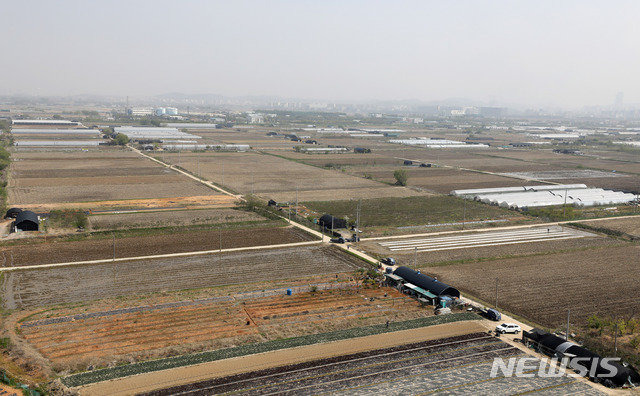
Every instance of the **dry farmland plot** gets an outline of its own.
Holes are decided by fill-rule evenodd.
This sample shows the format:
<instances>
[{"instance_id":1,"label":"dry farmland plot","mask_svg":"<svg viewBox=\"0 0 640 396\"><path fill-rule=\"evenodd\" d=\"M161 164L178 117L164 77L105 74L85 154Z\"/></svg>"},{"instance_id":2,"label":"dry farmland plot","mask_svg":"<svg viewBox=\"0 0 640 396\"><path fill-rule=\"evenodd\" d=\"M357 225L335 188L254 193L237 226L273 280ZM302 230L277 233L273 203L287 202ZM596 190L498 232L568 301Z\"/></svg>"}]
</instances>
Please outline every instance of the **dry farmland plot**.
<instances>
[{"instance_id":1,"label":"dry farmland plot","mask_svg":"<svg viewBox=\"0 0 640 396\"><path fill-rule=\"evenodd\" d=\"M211 224L247 222L256 222L265 221L266 219L254 213L232 209L205 209L201 210L176 210L110 214L95 214L89 217L89 224L91 229L96 230L131 228L161 227L174 226L185 226L201 224Z\"/></svg>"},{"instance_id":2,"label":"dry farmland plot","mask_svg":"<svg viewBox=\"0 0 640 396\"><path fill-rule=\"evenodd\" d=\"M186 169L216 183L223 185L244 194L252 193L279 201L294 201L297 189L299 201L330 199L345 199L387 196L391 197L414 196L417 192L401 187L394 187L339 172L321 169L270 155L254 153L182 153L180 154L159 154L157 157Z\"/></svg>"},{"instance_id":3,"label":"dry farmland plot","mask_svg":"<svg viewBox=\"0 0 640 396\"><path fill-rule=\"evenodd\" d=\"M618 231L640 238L640 216L637 217L616 219L616 218L594 222L585 223L585 225L596 227L606 228L611 230Z\"/></svg>"},{"instance_id":4,"label":"dry farmland plot","mask_svg":"<svg viewBox=\"0 0 640 396\"><path fill-rule=\"evenodd\" d=\"M9 175L9 192L8 201L11 205L64 203L134 199L216 195L214 191L198 183L128 151L109 150L111 151L64 152L17 152L13 154Z\"/></svg>"},{"instance_id":5,"label":"dry farmland plot","mask_svg":"<svg viewBox=\"0 0 640 396\"><path fill-rule=\"evenodd\" d=\"M336 284L336 289L297 293L291 296L280 295L260 298L248 298L238 295L192 301L185 301L153 306L134 307L115 311L89 312L79 315L25 322L21 324L22 335L47 358L57 365L100 362L133 357L139 360L143 356L160 356L170 348L182 352L204 349L212 349L245 342L257 342L381 323L391 315L397 320L408 320L431 315L414 300L394 290L372 289L363 289L346 284Z\"/></svg>"},{"instance_id":6,"label":"dry farmland plot","mask_svg":"<svg viewBox=\"0 0 640 396\"><path fill-rule=\"evenodd\" d=\"M145 231L140 235L133 235L115 238L117 258L197 251L235 248L301 242L314 239L311 235L292 227L267 227L257 226L253 228L227 229L206 228L167 230L152 232ZM4 266L20 266L105 259L113 258L113 240L111 234L101 234L78 240L56 240L30 244L28 248L23 245L11 245L0 248L0 263Z\"/></svg>"},{"instance_id":7,"label":"dry farmland plot","mask_svg":"<svg viewBox=\"0 0 640 396\"><path fill-rule=\"evenodd\" d=\"M370 228L385 228L387 232L389 227L414 226L419 226L431 224L453 223L467 221L495 219L502 220L525 220L520 214L497 207L464 200L449 196L431 196L423 197L366 199L361 201L360 225L369 235L378 233ZM356 217L357 201L322 201L304 203L307 207L319 213L330 213L339 217L348 217L354 221ZM414 232L405 230L394 230L403 233Z\"/></svg>"},{"instance_id":8,"label":"dry farmland plot","mask_svg":"<svg viewBox=\"0 0 640 396\"><path fill-rule=\"evenodd\" d=\"M506 259L444 266L424 267L423 272L434 275L446 282L485 301L493 301L495 297L495 283L497 278L500 292L498 306L541 324L552 327L561 326L566 319L567 308L571 310L572 321L583 326L590 315L612 316L625 314L640 309L638 301L640 290L640 267L637 262L640 255L640 246L632 243L618 246L607 246L564 253L552 253L530 257Z\"/></svg>"},{"instance_id":9,"label":"dry farmland plot","mask_svg":"<svg viewBox=\"0 0 640 396\"><path fill-rule=\"evenodd\" d=\"M519 256L532 256L531 260L537 260L534 256L548 254L552 252L564 252L584 250L586 246L591 248L622 245L624 242L579 231L569 228L551 227L549 235L545 235L547 227L499 232L499 230L450 234L365 241L361 242L360 246L369 253L381 257L394 257L400 265L413 266L415 261L418 266L440 265L491 259L495 259ZM583 234L583 237L572 238L572 234ZM530 235L520 231L533 230ZM419 247L417 256L413 247ZM404 246L408 249L396 249ZM432 244L427 247L421 245Z\"/></svg>"},{"instance_id":10,"label":"dry farmland plot","mask_svg":"<svg viewBox=\"0 0 640 396\"><path fill-rule=\"evenodd\" d=\"M361 261L333 247L321 246L299 246L289 248L267 249L217 254L92 265L88 265L8 272L4 275L2 301L7 309L28 308L56 304L82 302L116 296L135 295L165 291L202 288L233 284L260 282L275 277L295 278L318 274L335 273L354 270L362 265Z\"/></svg>"}]
</instances>

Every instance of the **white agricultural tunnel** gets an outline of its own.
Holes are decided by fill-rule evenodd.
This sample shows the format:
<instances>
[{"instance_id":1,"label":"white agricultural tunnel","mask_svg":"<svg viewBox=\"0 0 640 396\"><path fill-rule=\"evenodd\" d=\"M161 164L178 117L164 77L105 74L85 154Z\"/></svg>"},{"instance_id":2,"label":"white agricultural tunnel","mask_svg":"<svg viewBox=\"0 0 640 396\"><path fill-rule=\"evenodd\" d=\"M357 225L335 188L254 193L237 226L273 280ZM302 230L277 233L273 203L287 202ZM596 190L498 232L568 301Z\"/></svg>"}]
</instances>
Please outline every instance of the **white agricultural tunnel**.
<instances>
[{"instance_id":1,"label":"white agricultural tunnel","mask_svg":"<svg viewBox=\"0 0 640 396\"><path fill-rule=\"evenodd\" d=\"M452 195L467 199L471 199L503 207L523 209L533 207L539 207L569 204L576 206L613 205L629 203L637 199L634 194L626 193L598 188L589 188L583 184L568 184L566 185L532 186L455 190L450 193Z\"/></svg>"}]
</instances>

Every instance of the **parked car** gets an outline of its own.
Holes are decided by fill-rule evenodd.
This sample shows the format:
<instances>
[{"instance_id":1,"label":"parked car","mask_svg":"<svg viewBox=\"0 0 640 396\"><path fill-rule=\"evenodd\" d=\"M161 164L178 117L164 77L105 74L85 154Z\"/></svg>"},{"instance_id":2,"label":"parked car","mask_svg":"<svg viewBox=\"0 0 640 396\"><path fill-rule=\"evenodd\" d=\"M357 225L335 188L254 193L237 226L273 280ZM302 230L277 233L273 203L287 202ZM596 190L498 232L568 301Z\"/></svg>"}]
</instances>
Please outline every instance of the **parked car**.
<instances>
[{"instance_id":1,"label":"parked car","mask_svg":"<svg viewBox=\"0 0 640 396\"><path fill-rule=\"evenodd\" d=\"M384 259L380 260L383 264L391 266L395 266L396 265L396 261L394 258L388 257L386 258L382 258Z\"/></svg>"},{"instance_id":2,"label":"parked car","mask_svg":"<svg viewBox=\"0 0 640 396\"><path fill-rule=\"evenodd\" d=\"M496 332L502 334L508 333L517 334L521 331L521 327L519 325L511 323L502 323L496 327Z\"/></svg>"},{"instance_id":3,"label":"parked car","mask_svg":"<svg viewBox=\"0 0 640 396\"><path fill-rule=\"evenodd\" d=\"M483 315L487 318L494 321L499 321L501 320L501 316L500 312L495 309L491 308L483 312Z\"/></svg>"},{"instance_id":4,"label":"parked car","mask_svg":"<svg viewBox=\"0 0 640 396\"><path fill-rule=\"evenodd\" d=\"M346 242L346 241L344 237L339 237L337 238L333 238L329 241L332 243L338 243L342 244Z\"/></svg>"}]
</instances>

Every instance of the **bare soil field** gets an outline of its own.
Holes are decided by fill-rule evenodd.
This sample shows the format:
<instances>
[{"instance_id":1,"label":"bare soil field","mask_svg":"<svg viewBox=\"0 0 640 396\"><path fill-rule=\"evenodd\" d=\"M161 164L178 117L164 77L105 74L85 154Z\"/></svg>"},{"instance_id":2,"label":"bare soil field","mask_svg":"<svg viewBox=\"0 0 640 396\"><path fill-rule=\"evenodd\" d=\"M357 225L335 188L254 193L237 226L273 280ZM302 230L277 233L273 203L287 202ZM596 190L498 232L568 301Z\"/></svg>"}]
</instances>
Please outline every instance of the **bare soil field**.
<instances>
[{"instance_id":1,"label":"bare soil field","mask_svg":"<svg viewBox=\"0 0 640 396\"><path fill-rule=\"evenodd\" d=\"M2 303L6 309L23 309L69 303L81 303L110 297L145 294L176 290L205 288L233 284L240 284L264 281L278 276L284 278L298 278L312 275L337 273L355 270L363 264L360 260L343 252L336 247L315 245L283 248L261 249L247 251L184 257L177 257L139 261L15 271L4 273L2 288Z\"/></svg>"},{"instance_id":2,"label":"bare soil field","mask_svg":"<svg viewBox=\"0 0 640 396\"><path fill-rule=\"evenodd\" d=\"M420 194L407 188L389 186L377 182L356 177L335 171L326 170L281 158L276 156L256 153L187 153L173 154L158 154L157 158L171 163L214 182L244 194L254 193L263 197L291 201L295 200L297 191L299 201L324 199L323 196L329 195L335 200L378 196L400 197Z\"/></svg>"},{"instance_id":3,"label":"bare soil field","mask_svg":"<svg viewBox=\"0 0 640 396\"><path fill-rule=\"evenodd\" d=\"M242 247L289 243L313 240L312 236L296 228L290 227L272 227L259 226L251 228L229 229L206 228L189 230L177 229L161 230L157 232L145 232L139 235L120 236L115 239L116 255L119 258L206 250L225 249ZM93 260L113 258L113 240L110 234L101 234L77 240L63 240L53 238L37 243L30 241L28 248L23 245L7 245L0 247L0 263L4 266L20 266Z\"/></svg>"},{"instance_id":4,"label":"bare soil field","mask_svg":"<svg viewBox=\"0 0 640 396\"><path fill-rule=\"evenodd\" d=\"M8 188L8 202L13 206L29 204L78 203L90 201L101 201L135 199L214 195L214 191L196 182L180 176L175 172L144 159L132 152L113 149L99 151L52 152L44 150L40 151L18 152L13 153L9 174Z\"/></svg>"},{"instance_id":5,"label":"bare soil field","mask_svg":"<svg viewBox=\"0 0 640 396\"><path fill-rule=\"evenodd\" d=\"M72 317L50 318L45 321L25 321L20 325L22 336L56 366L62 367L109 363L115 360L140 360L145 357L159 357L171 353L218 348L240 343L264 341L380 323L392 316L400 320L429 316L430 312L420 307L418 302L392 289L363 289L352 285L345 288L298 293L291 296L281 295L259 298L239 298L235 296L219 299L179 302L162 306L148 306L118 311L90 312Z\"/></svg>"},{"instance_id":6,"label":"bare soil field","mask_svg":"<svg viewBox=\"0 0 640 396\"><path fill-rule=\"evenodd\" d=\"M91 212L95 211L98 212L108 210L122 210L175 209L231 208L237 205L238 201L235 197L223 194L181 197L138 199L112 200L104 201L78 202L55 203L49 204L29 204L19 205L23 209L27 209L38 212L46 212L57 209L81 209Z\"/></svg>"},{"instance_id":7,"label":"bare soil field","mask_svg":"<svg viewBox=\"0 0 640 396\"><path fill-rule=\"evenodd\" d=\"M622 232L640 238L640 217L633 218L629 218L617 219L615 218L588 223L584 223L590 226L607 228L613 230Z\"/></svg>"},{"instance_id":8,"label":"bare soil field","mask_svg":"<svg viewBox=\"0 0 640 396\"><path fill-rule=\"evenodd\" d=\"M541 183L533 181L520 180L508 177L461 170L448 168L429 168L401 166L392 167L386 166L378 166L374 168L351 168L347 172L363 177L368 176L374 179L388 183L394 183L394 179L393 174L396 169L404 169L407 173L408 178L407 185L435 193L448 194L453 190L460 189L485 188L501 187L525 185L536 185Z\"/></svg>"},{"instance_id":9,"label":"bare soil field","mask_svg":"<svg viewBox=\"0 0 640 396\"><path fill-rule=\"evenodd\" d=\"M89 217L89 226L91 230L129 229L134 228L162 227L183 226L202 224L212 224L265 221L266 219L256 213L224 208L222 209L177 210L154 211L131 213L116 213L94 214Z\"/></svg>"},{"instance_id":10,"label":"bare soil field","mask_svg":"<svg viewBox=\"0 0 640 396\"><path fill-rule=\"evenodd\" d=\"M605 246L593 249L561 253L553 253L532 257L504 259L443 266L424 267L423 271L485 301L495 301L496 278L499 286L499 307L541 324L551 327L561 327L566 321L567 309L571 310L572 322L580 326L585 325L588 317L594 314L606 317L613 317L636 312L638 308L638 294L640 290L640 268L637 264L640 253L640 245L627 243L619 246Z\"/></svg>"}]
</instances>

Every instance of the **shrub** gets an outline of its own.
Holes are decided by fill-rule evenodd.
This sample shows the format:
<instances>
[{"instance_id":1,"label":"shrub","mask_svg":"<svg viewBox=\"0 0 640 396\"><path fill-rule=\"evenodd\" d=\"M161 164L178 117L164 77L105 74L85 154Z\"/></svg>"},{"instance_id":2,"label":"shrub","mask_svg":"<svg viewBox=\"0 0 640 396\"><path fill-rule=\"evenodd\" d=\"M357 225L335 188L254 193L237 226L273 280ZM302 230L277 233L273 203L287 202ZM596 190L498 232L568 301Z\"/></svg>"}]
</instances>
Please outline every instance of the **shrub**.
<instances>
[{"instance_id":1,"label":"shrub","mask_svg":"<svg viewBox=\"0 0 640 396\"><path fill-rule=\"evenodd\" d=\"M394 177L396 181L396 185L405 186L407 185L407 181L408 177L406 170L402 169L401 169L394 171Z\"/></svg>"}]
</instances>

